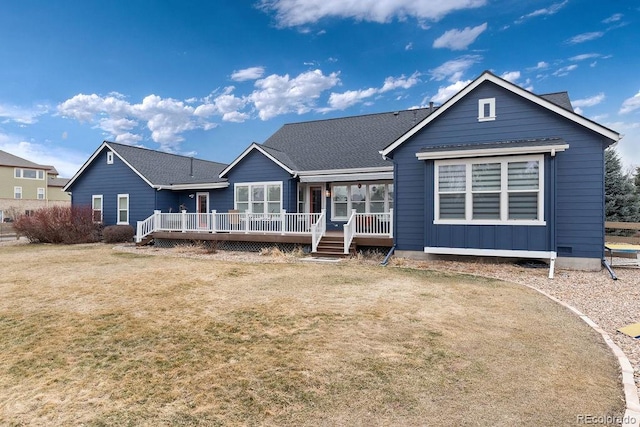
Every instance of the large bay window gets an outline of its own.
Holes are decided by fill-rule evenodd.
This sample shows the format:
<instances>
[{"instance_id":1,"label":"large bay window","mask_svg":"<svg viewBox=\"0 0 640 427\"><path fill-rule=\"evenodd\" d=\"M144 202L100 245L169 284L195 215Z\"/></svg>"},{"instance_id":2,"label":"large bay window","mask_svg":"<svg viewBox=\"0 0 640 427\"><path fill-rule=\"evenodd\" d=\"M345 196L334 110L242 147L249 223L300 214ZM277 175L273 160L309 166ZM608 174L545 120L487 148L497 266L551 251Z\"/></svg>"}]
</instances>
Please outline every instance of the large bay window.
<instances>
[{"instance_id":1,"label":"large bay window","mask_svg":"<svg viewBox=\"0 0 640 427\"><path fill-rule=\"evenodd\" d=\"M270 213L280 213L282 210L282 182L268 182L266 183L249 183L235 184L235 198L234 203L235 209L242 213L255 213L259 214Z\"/></svg>"},{"instance_id":2,"label":"large bay window","mask_svg":"<svg viewBox=\"0 0 640 427\"><path fill-rule=\"evenodd\" d=\"M544 179L543 174L544 157L540 155L493 158L478 158L466 160L444 160L435 162L435 222L443 224L505 224L544 225L543 204Z\"/></svg>"},{"instance_id":3,"label":"large bay window","mask_svg":"<svg viewBox=\"0 0 640 427\"><path fill-rule=\"evenodd\" d=\"M393 183L353 183L349 184L334 184L331 191L332 199L332 220L347 220L352 210L356 210L357 213L388 213L393 207L393 194L394 188Z\"/></svg>"}]
</instances>

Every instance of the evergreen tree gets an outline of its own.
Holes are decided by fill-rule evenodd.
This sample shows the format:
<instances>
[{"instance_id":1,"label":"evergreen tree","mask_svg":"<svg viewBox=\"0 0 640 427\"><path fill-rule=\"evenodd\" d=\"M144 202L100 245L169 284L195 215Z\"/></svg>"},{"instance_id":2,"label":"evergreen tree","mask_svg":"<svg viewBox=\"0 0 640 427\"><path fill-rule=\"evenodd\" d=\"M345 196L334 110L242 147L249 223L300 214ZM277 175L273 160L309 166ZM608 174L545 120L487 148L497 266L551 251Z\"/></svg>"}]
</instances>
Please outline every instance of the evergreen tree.
<instances>
[{"instance_id":1,"label":"evergreen tree","mask_svg":"<svg viewBox=\"0 0 640 427\"><path fill-rule=\"evenodd\" d=\"M634 181L630 175L622 172L622 163L618 154L614 148L610 148L605 151L605 216L607 221L634 222L640 221L640 197L637 193Z\"/></svg>"}]
</instances>

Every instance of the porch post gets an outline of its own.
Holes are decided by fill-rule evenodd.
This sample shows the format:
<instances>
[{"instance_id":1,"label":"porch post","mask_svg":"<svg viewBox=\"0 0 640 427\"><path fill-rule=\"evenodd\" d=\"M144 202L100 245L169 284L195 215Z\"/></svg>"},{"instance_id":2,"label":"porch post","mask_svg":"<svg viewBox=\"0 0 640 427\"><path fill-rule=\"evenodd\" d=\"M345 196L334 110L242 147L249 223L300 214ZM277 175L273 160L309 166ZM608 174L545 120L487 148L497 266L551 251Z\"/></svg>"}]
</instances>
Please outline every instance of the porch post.
<instances>
[{"instance_id":1,"label":"porch post","mask_svg":"<svg viewBox=\"0 0 640 427\"><path fill-rule=\"evenodd\" d=\"M161 219L160 215L161 211L159 210L154 210L153 221L153 231L157 231L160 227L161 223Z\"/></svg>"},{"instance_id":2,"label":"porch post","mask_svg":"<svg viewBox=\"0 0 640 427\"><path fill-rule=\"evenodd\" d=\"M185 233L186 231L186 210L182 210L181 215L181 229L182 233Z\"/></svg>"},{"instance_id":3,"label":"porch post","mask_svg":"<svg viewBox=\"0 0 640 427\"><path fill-rule=\"evenodd\" d=\"M211 213L211 229L212 233L216 233L217 231L217 212L216 210L212 210Z\"/></svg>"},{"instance_id":4,"label":"porch post","mask_svg":"<svg viewBox=\"0 0 640 427\"><path fill-rule=\"evenodd\" d=\"M281 235L285 235L286 229L286 210L283 209L281 216Z\"/></svg>"},{"instance_id":5,"label":"porch post","mask_svg":"<svg viewBox=\"0 0 640 427\"><path fill-rule=\"evenodd\" d=\"M389 211L390 216L389 229L389 237L393 238L393 218L393 212L394 212L393 208L390 208Z\"/></svg>"}]
</instances>

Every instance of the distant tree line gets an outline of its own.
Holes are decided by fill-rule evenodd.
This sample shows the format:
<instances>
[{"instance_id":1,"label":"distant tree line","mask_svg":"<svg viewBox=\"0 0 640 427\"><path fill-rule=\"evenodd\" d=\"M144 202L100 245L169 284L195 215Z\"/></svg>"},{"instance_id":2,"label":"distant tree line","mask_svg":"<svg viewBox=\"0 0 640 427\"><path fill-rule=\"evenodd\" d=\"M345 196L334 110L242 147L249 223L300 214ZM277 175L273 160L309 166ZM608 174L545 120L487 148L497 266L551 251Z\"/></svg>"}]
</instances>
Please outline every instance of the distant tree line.
<instances>
[{"instance_id":1,"label":"distant tree line","mask_svg":"<svg viewBox=\"0 0 640 427\"><path fill-rule=\"evenodd\" d=\"M620 157L613 146L605 151L605 215L606 221L632 222L640 222L640 167L636 167L633 171L624 171Z\"/></svg>"}]
</instances>

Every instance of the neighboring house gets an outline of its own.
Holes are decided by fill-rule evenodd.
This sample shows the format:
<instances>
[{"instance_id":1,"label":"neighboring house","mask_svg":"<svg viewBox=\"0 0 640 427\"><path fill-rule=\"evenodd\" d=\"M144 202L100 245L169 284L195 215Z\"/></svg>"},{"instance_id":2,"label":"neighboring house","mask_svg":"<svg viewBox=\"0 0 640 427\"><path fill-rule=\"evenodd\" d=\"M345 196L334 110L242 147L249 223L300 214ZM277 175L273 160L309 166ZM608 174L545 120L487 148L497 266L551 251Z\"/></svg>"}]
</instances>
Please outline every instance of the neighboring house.
<instances>
[{"instance_id":1,"label":"neighboring house","mask_svg":"<svg viewBox=\"0 0 640 427\"><path fill-rule=\"evenodd\" d=\"M15 215L27 214L39 208L56 205L69 205L71 200L70 195L62 190L68 179L58 178L58 172L53 166L41 165L0 150L0 221L14 219Z\"/></svg>"},{"instance_id":2,"label":"neighboring house","mask_svg":"<svg viewBox=\"0 0 640 427\"><path fill-rule=\"evenodd\" d=\"M312 230L314 246L327 228L357 235L387 235L399 255L425 257L447 255L461 255L557 259L568 267L599 269L604 249L604 149L619 140L621 135L574 112L566 92L538 96L486 71L442 106L284 125L262 144L253 143L229 165L201 163L213 176L203 180L196 173L190 182L184 179L194 161L174 155L175 163L168 167L169 155L105 142L64 189L73 192L73 203L90 204L108 192L112 206L103 210L105 223L115 222L117 199L125 194L132 201L131 188L153 189L146 197L136 191L136 198L148 198L133 218L149 217L154 209L169 212L179 204L189 212L231 212L245 215L245 232L252 232L249 225L257 221L277 221L278 216L305 214L314 220L325 219ZM126 151L143 152L145 172L128 159ZM219 220L205 222L213 234L224 228ZM109 165L109 150L123 163L119 168ZM387 224L373 232L366 228L371 220ZM285 219L271 231L287 234ZM150 178L151 173L159 174L163 180Z\"/></svg>"},{"instance_id":3,"label":"neighboring house","mask_svg":"<svg viewBox=\"0 0 640 427\"><path fill-rule=\"evenodd\" d=\"M63 190L72 192L72 204L78 206L92 206L94 219L107 225L122 224L129 224L135 227L137 222L146 219L156 210L167 212L179 212L182 207L199 212L208 212L210 208L209 190L228 187L226 181L218 177L225 164L218 163L105 141L69 181Z\"/></svg>"}]
</instances>

